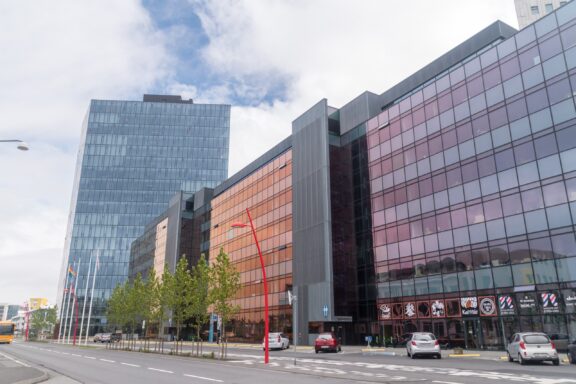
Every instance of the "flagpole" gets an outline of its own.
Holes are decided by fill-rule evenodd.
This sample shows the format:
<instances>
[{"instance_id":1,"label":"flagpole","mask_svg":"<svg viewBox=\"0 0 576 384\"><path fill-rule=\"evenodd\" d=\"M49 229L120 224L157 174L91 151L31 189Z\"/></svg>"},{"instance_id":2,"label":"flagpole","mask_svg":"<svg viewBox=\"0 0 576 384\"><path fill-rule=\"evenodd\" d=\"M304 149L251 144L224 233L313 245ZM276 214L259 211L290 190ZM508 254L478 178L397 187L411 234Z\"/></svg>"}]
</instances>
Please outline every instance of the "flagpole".
<instances>
[{"instance_id":1,"label":"flagpole","mask_svg":"<svg viewBox=\"0 0 576 384\"><path fill-rule=\"evenodd\" d=\"M88 273L85 286L85 292L83 302L82 318L80 326L79 343L81 343L82 337L83 326L85 313L88 289L89 279L90 281L91 266L92 258L92 254L91 252L90 259L88 269Z\"/></svg>"},{"instance_id":2,"label":"flagpole","mask_svg":"<svg viewBox=\"0 0 576 384\"><path fill-rule=\"evenodd\" d=\"M73 293L74 299L74 304L77 299L76 295L78 282L78 277L80 269L81 261L82 258L80 257L77 265L76 272L74 287ZM70 338L72 329L72 316L74 313L74 308L71 308L70 320L68 329L67 342L68 343L70 342Z\"/></svg>"},{"instance_id":3,"label":"flagpole","mask_svg":"<svg viewBox=\"0 0 576 384\"><path fill-rule=\"evenodd\" d=\"M99 268L99 256L100 252L98 251L97 250L97 255L92 283L91 294L89 312L87 322L87 326L85 343L87 346L89 334L89 328L91 317L93 300L96 276Z\"/></svg>"},{"instance_id":4,"label":"flagpole","mask_svg":"<svg viewBox=\"0 0 576 384\"><path fill-rule=\"evenodd\" d=\"M67 289L69 275L68 268L66 268L66 275L64 287L64 293L62 305L60 307L60 311L59 318L60 320L58 338L58 342L61 343L62 334L62 330L63 320L62 316L65 311L64 309L66 306L66 296L68 292L68 287Z\"/></svg>"},{"instance_id":5,"label":"flagpole","mask_svg":"<svg viewBox=\"0 0 576 384\"><path fill-rule=\"evenodd\" d=\"M71 307L70 303L72 295L72 280L70 277L69 279L68 294L68 298L66 310L66 321L64 325L63 336L62 340L65 342L66 336L68 332L69 326L70 315L69 312ZM76 266L77 262L76 261L71 265L73 265L72 270L73 271ZM70 270L71 266L69 264L68 268L68 272L67 272L70 276Z\"/></svg>"}]
</instances>

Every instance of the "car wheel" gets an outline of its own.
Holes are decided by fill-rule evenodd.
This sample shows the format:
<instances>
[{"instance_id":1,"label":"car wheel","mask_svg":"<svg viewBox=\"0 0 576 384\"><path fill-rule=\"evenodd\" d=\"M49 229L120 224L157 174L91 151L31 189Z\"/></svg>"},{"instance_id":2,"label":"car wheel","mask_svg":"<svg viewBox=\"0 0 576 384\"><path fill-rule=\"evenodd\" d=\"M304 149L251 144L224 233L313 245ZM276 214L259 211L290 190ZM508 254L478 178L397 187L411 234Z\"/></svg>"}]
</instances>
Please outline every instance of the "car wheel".
<instances>
[{"instance_id":1,"label":"car wheel","mask_svg":"<svg viewBox=\"0 0 576 384\"><path fill-rule=\"evenodd\" d=\"M520 365L525 365L526 363L524 359L522 357L520 353L518 355L518 361Z\"/></svg>"},{"instance_id":2,"label":"car wheel","mask_svg":"<svg viewBox=\"0 0 576 384\"><path fill-rule=\"evenodd\" d=\"M319 352L319 350L315 350L315 353L318 354Z\"/></svg>"},{"instance_id":3,"label":"car wheel","mask_svg":"<svg viewBox=\"0 0 576 384\"><path fill-rule=\"evenodd\" d=\"M442 358L441 354L438 354L437 357L438 359L442 359Z\"/></svg>"},{"instance_id":4,"label":"car wheel","mask_svg":"<svg viewBox=\"0 0 576 384\"><path fill-rule=\"evenodd\" d=\"M553 361L553 365L558 366L559 366L560 362L560 360L558 359L554 360Z\"/></svg>"},{"instance_id":5,"label":"car wheel","mask_svg":"<svg viewBox=\"0 0 576 384\"><path fill-rule=\"evenodd\" d=\"M510 354L511 353L507 352L507 357L509 362L513 362L514 360Z\"/></svg>"},{"instance_id":6,"label":"car wheel","mask_svg":"<svg viewBox=\"0 0 576 384\"><path fill-rule=\"evenodd\" d=\"M410 355L411 359L415 359L415 357L416 357L414 353L413 353Z\"/></svg>"}]
</instances>

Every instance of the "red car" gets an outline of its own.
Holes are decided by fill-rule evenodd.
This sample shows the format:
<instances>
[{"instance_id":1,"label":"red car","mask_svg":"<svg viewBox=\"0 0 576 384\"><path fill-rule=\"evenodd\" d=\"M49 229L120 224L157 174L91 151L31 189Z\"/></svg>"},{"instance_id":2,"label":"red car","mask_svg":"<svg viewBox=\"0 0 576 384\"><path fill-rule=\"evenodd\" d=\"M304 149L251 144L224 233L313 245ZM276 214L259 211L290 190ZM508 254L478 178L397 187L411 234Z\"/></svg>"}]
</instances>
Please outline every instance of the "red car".
<instances>
[{"instance_id":1,"label":"red car","mask_svg":"<svg viewBox=\"0 0 576 384\"><path fill-rule=\"evenodd\" d=\"M340 342L336 336L332 333L328 332L329 333L323 333L319 334L315 341L315 352L319 354L319 351L324 351L341 352L341 347Z\"/></svg>"}]
</instances>

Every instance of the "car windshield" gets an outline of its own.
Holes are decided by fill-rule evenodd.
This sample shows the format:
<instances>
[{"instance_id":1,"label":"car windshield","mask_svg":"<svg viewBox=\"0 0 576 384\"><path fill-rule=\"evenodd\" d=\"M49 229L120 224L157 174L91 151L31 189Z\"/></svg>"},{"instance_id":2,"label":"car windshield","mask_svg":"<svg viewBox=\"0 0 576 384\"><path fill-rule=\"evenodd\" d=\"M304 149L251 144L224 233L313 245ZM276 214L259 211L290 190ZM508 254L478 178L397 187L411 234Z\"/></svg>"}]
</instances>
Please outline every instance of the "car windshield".
<instances>
[{"instance_id":1,"label":"car windshield","mask_svg":"<svg viewBox=\"0 0 576 384\"><path fill-rule=\"evenodd\" d=\"M547 336L543 335L527 335L523 337L524 342L527 344L548 344L551 342L550 341Z\"/></svg>"},{"instance_id":2,"label":"car windshield","mask_svg":"<svg viewBox=\"0 0 576 384\"><path fill-rule=\"evenodd\" d=\"M413 340L422 341L431 341L436 339L434 335L430 334L417 334L413 335Z\"/></svg>"},{"instance_id":3,"label":"car windshield","mask_svg":"<svg viewBox=\"0 0 576 384\"><path fill-rule=\"evenodd\" d=\"M333 338L331 334L321 334L317 337L320 339L331 339Z\"/></svg>"}]
</instances>

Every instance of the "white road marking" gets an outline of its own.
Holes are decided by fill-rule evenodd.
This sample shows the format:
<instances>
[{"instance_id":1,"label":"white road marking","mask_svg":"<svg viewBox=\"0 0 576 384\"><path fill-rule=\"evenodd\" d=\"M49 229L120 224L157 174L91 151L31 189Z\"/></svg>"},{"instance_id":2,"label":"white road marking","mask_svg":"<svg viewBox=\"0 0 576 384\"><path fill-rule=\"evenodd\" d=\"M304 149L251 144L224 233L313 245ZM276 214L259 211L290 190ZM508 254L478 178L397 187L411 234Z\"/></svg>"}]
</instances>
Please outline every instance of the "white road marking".
<instances>
[{"instance_id":1,"label":"white road marking","mask_svg":"<svg viewBox=\"0 0 576 384\"><path fill-rule=\"evenodd\" d=\"M187 374L185 374L183 375L189 377L193 378L205 380L210 381L219 382L223 382L223 380L216 379L204 377Z\"/></svg>"},{"instance_id":2,"label":"white road marking","mask_svg":"<svg viewBox=\"0 0 576 384\"><path fill-rule=\"evenodd\" d=\"M87 355L83 356L84 358L91 359L95 360L97 358L90 356L85 356Z\"/></svg>"},{"instance_id":3,"label":"white road marking","mask_svg":"<svg viewBox=\"0 0 576 384\"><path fill-rule=\"evenodd\" d=\"M78 357L82 357L83 356L79 354L75 354L73 353L70 355Z\"/></svg>"},{"instance_id":4,"label":"white road marking","mask_svg":"<svg viewBox=\"0 0 576 384\"><path fill-rule=\"evenodd\" d=\"M31 366L27 364L19 361L5 354L0 352L0 356L1 355L10 360L26 367L30 367Z\"/></svg>"},{"instance_id":5,"label":"white road marking","mask_svg":"<svg viewBox=\"0 0 576 384\"><path fill-rule=\"evenodd\" d=\"M453 382L441 381L432 381L433 383L442 384L463 384L461 383Z\"/></svg>"},{"instance_id":6,"label":"white road marking","mask_svg":"<svg viewBox=\"0 0 576 384\"><path fill-rule=\"evenodd\" d=\"M140 365L125 363L123 362L120 364L132 367L140 367Z\"/></svg>"},{"instance_id":7,"label":"white road marking","mask_svg":"<svg viewBox=\"0 0 576 384\"><path fill-rule=\"evenodd\" d=\"M149 367L146 369L160 372L173 374L175 372L166 370L158 369Z\"/></svg>"},{"instance_id":8,"label":"white road marking","mask_svg":"<svg viewBox=\"0 0 576 384\"><path fill-rule=\"evenodd\" d=\"M106 359L100 359L98 360L111 363L115 363L115 361Z\"/></svg>"},{"instance_id":9,"label":"white road marking","mask_svg":"<svg viewBox=\"0 0 576 384\"><path fill-rule=\"evenodd\" d=\"M70 353L66 352L62 352L62 354L66 355L70 355Z\"/></svg>"}]
</instances>

